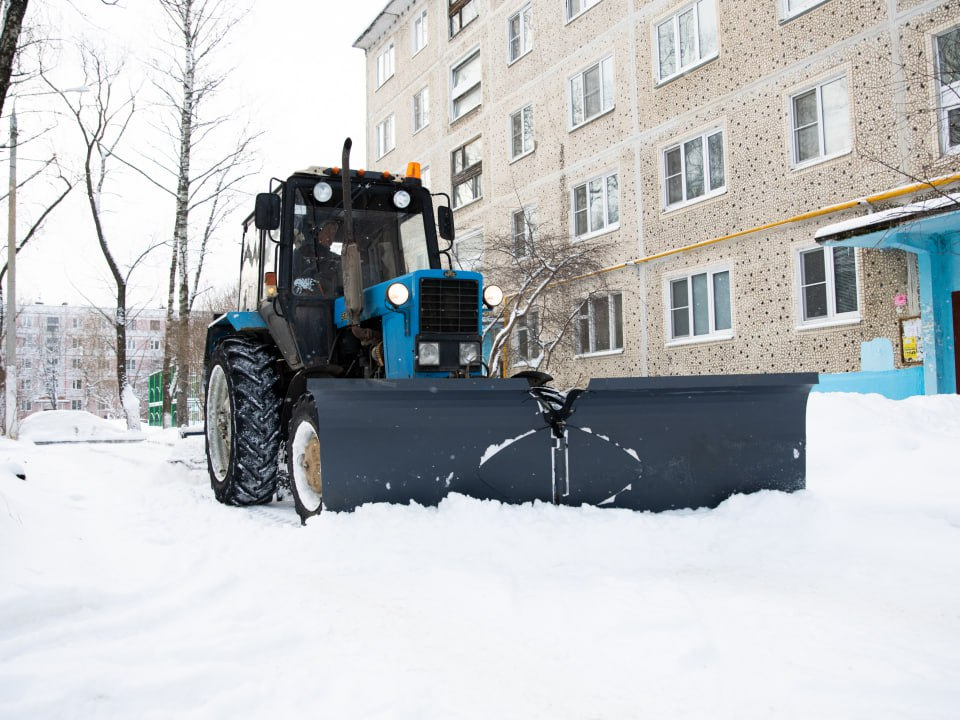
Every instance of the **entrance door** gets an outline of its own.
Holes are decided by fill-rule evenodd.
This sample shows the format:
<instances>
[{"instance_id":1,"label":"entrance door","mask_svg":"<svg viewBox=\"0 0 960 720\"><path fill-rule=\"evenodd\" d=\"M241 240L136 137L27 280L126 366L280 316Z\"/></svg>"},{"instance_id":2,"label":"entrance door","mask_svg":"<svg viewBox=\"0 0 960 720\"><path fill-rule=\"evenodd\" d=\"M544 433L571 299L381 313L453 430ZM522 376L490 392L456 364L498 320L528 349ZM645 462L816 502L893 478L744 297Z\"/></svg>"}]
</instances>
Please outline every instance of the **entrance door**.
<instances>
[{"instance_id":1,"label":"entrance door","mask_svg":"<svg viewBox=\"0 0 960 720\"><path fill-rule=\"evenodd\" d=\"M960 292L954 291L951 296L952 300L953 332L955 356L955 380L956 392L960 395Z\"/></svg>"}]
</instances>

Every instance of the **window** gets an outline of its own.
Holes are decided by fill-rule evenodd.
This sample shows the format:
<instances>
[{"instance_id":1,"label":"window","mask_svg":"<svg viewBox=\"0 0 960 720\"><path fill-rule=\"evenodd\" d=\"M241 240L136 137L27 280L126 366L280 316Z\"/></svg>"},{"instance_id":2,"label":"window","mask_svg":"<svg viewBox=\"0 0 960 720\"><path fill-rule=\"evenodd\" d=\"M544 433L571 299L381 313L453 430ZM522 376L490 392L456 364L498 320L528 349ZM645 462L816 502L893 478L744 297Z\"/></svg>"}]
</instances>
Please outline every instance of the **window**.
<instances>
[{"instance_id":1,"label":"window","mask_svg":"<svg viewBox=\"0 0 960 720\"><path fill-rule=\"evenodd\" d=\"M478 16L478 10L475 0L448 0L449 30L449 35L452 39L457 34Z\"/></svg>"},{"instance_id":2,"label":"window","mask_svg":"<svg viewBox=\"0 0 960 720\"><path fill-rule=\"evenodd\" d=\"M26 328L33 328L33 321L32 323L33 318L30 316L22 316L24 317L18 318L18 322L21 327Z\"/></svg>"},{"instance_id":3,"label":"window","mask_svg":"<svg viewBox=\"0 0 960 720\"><path fill-rule=\"evenodd\" d=\"M150 339L149 342L149 349L153 351L159 351L161 348L161 341L158 339Z\"/></svg>"},{"instance_id":4,"label":"window","mask_svg":"<svg viewBox=\"0 0 960 720\"><path fill-rule=\"evenodd\" d=\"M566 0L566 16L567 22L584 12L591 7L597 4L601 0Z\"/></svg>"},{"instance_id":5,"label":"window","mask_svg":"<svg viewBox=\"0 0 960 720\"><path fill-rule=\"evenodd\" d=\"M377 87L382 86L394 73L394 45L392 40L383 51L377 56L376 75Z\"/></svg>"},{"instance_id":6,"label":"window","mask_svg":"<svg viewBox=\"0 0 960 720\"><path fill-rule=\"evenodd\" d=\"M32 390L32 380L28 378L20 381L20 390L28 392Z\"/></svg>"},{"instance_id":7,"label":"window","mask_svg":"<svg viewBox=\"0 0 960 720\"><path fill-rule=\"evenodd\" d=\"M423 165L421 168L421 182L423 187L427 188L431 188L431 174L429 165Z\"/></svg>"},{"instance_id":8,"label":"window","mask_svg":"<svg viewBox=\"0 0 960 720\"><path fill-rule=\"evenodd\" d=\"M791 97L791 113L793 144L793 163L797 165L818 161L849 151L851 143L847 86L845 77L838 77Z\"/></svg>"},{"instance_id":9,"label":"window","mask_svg":"<svg viewBox=\"0 0 960 720\"><path fill-rule=\"evenodd\" d=\"M59 330L60 326L60 318L56 316L47 316L46 321L46 328L48 332L55 332Z\"/></svg>"},{"instance_id":10,"label":"window","mask_svg":"<svg viewBox=\"0 0 960 720\"><path fill-rule=\"evenodd\" d=\"M510 63L514 62L531 50L533 37L531 24L532 10L530 5L527 5L508 19L508 59Z\"/></svg>"},{"instance_id":11,"label":"window","mask_svg":"<svg viewBox=\"0 0 960 720\"><path fill-rule=\"evenodd\" d=\"M451 158L453 194L453 207L458 208L482 197L482 141L480 137L452 151Z\"/></svg>"},{"instance_id":12,"label":"window","mask_svg":"<svg viewBox=\"0 0 960 720\"><path fill-rule=\"evenodd\" d=\"M74 329L79 329L81 326L81 322L80 318L76 317L75 317L71 319L71 327Z\"/></svg>"},{"instance_id":13,"label":"window","mask_svg":"<svg viewBox=\"0 0 960 720\"><path fill-rule=\"evenodd\" d=\"M516 159L533 151L534 147L533 130L533 115L532 106L529 105L512 114L510 119L511 129L511 148L510 155L511 159Z\"/></svg>"},{"instance_id":14,"label":"window","mask_svg":"<svg viewBox=\"0 0 960 720\"><path fill-rule=\"evenodd\" d=\"M413 132L416 133L423 129L429 122L429 87L424 87L413 96Z\"/></svg>"},{"instance_id":15,"label":"window","mask_svg":"<svg viewBox=\"0 0 960 720\"><path fill-rule=\"evenodd\" d=\"M133 330L137 330L138 328L138 323L136 319L131 319L128 324L128 329Z\"/></svg>"},{"instance_id":16,"label":"window","mask_svg":"<svg viewBox=\"0 0 960 720\"><path fill-rule=\"evenodd\" d=\"M81 410L82 408L82 401L80 400L75 400L77 399L69 401L71 402L71 410Z\"/></svg>"},{"instance_id":17,"label":"window","mask_svg":"<svg viewBox=\"0 0 960 720\"><path fill-rule=\"evenodd\" d=\"M670 339L694 338L732 337L732 323L730 281L730 273L728 269L719 269L689 275L669 281Z\"/></svg>"},{"instance_id":18,"label":"window","mask_svg":"<svg viewBox=\"0 0 960 720\"><path fill-rule=\"evenodd\" d=\"M149 324L150 331L161 331L161 320L150 320L150 326Z\"/></svg>"},{"instance_id":19,"label":"window","mask_svg":"<svg viewBox=\"0 0 960 720\"><path fill-rule=\"evenodd\" d=\"M725 172L723 130L713 130L666 149L663 154L663 169L666 207L717 194L725 189Z\"/></svg>"},{"instance_id":20,"label":"window","mask_svg":"<svg viewBox=\"0 0 960 720\"><path fill-rule=\"evenodd\" d=\"M960 26L936 38L936 68L938 83L941 135L944 152L960 152Z\"/></svg>"},{"instance_id":21,"label":"window","mask_svg":"<svg viewBox=\"0 0 960 720\"><path fill-rule=\"evenodd\" d=\"M394 149L395 145L394 120L394 116L392 113L376 126L376 143L377 159L381 158L387 153Z\"/></svg>"},{"instance_id":22,"label":"window","mask_svg":"<svg viewBox=\"0 0 960 720\"><path fill-rule=\"evenodd\" d=\"M126 348L128 351L132 351L136 350L136 340L134 339L127 339L126 342Z\"/></svg>"},{"instance_id":23,"label":"window","mask_svg":"<svg viewBox=\"0 0 960 720\"><path fill-rule=\"evenodd\" d=\"M608 230L615 229L619 223L618 177L615 172L590 180L573 188L574 233L577 238Z\"/></svg>"},{"instance_id":24,"label":"window","mask_svg":"<svg viewBox=\"0 0 960 720\"><path fill-rule=\"evenodd\" d=\"M482 103L480 50L476 49L468 57L453 67L451 71L451 121L459 118Z\"/></svg>"},{"instance_id":25,"label":"window","mask_svg":"<svg viewBox=\"0 0 960 720\"><path fill-rule=\"evenodd\" d=\"M853 248L837 247L805 250L799 253L799 277L801 318L804 323L818 323L847 320L852 321L859 320L856 254Z\"/></svg>"},{"instance_id":26,"label":"window","mask_svg":"<svg viewBox=\"0 0 960 720\"><path fill-rule=\"evenodd\" d=\"M611 56L590 67L570 79L569 83L570 99L571 127L575 128L612 109L614 105L613 92L613 61Z\"/></svg>"},{"instance_id":27,"label":"window","mask_svg":"<svg viewBox=\"0 0 960 720\"><path fill-rule=\"evenodd\" d=\"M526 208L512 212L512 246L514 256L518 258L529 257L533 250L534 234L536 226L536 208Z\"/></svg>"},{"instance_id":28,"label":"window","mask_svg":"<svg viewBox=\"0 0 960 720\"><path fill-rule=\"evenodd\" d=\"M826 1L827 0L782 0L782 9L784 19L788 19L800 14Z\"/></svg>"},{"instance_id":29,"label":"window","mask_svg":"<svg viewBox=\"0 0 960 720\"><path fill-rule=\"evenodd\" d=\"M414 19L412 33L413 48L412 51L414 55L424 48L428 41L428 14L427 9L423 9L418 16Z\"/></svg>"},{"instance_id":30,"label":"window","mask_svg":"<svg viewBox=\"0 0 960 720\"><path fill-rule=\"evenodd\" d=\"M483 250L483 236L481 231L468 231L455 241L453 250L456 261L460 268L464 270L474 270L478 271L482 268Z\"/></svg>"},{"instance_id":31,"label":"window","mask_svg":"<svg viewBox=\"0 0 960 720\"><path fill-rule=\"evenodd\" d=\"M516 363L529 363L540 359L542 349L539 340L539 311L532 309L522 316L518 318L515 331L516 345Z\"/></svg>"},{"instance_id":32,"label":"window","mask_svg":"<svg viewBox=\"0 0 960 720\"><path fill-rule=\"evenodd\" d=\"M79 358L73 358L71 361L71 369L78 370L82 369L82 360Z\"/></svg>"},{"instance_id":33,"label":"window","mask_svg":"<svg viewBox=\"0 0 960 720\"><path fill-rule=\"evenodd\" d=\"M134 372L136 369L136 361L132 359L128 359L126 362L125 367L128 372Z\"/></svg>"},{"instance_id":34,"label":"window","mask_svg":"<svg viewBox=\"0 0 960 720\"><path fill-rule=\"evenodd\" d=\"M71 338L71 349L79 349L80 347L80 338L74 337L75 338Z\"/></svg>"},{"instance_id":35,"label":"window","mask_svg":"<svg viewBox=\"0 0 960 720\"><path fill-rule=\"evenodd\" d=\"M582 355L622 350L623 346L622 315L622 300L620 292L607 295L595 295L584 301L579 308L577 319L577 353Z\"/></svg>"},{"instance_id":36,"label":"window","mask_svg":"<svg viewBox=\"0 0 960 720\"><path fill-rule=\"evenodd\" d=\"M71 383L71 388L75 390L79 390L82 389L82 380L80 379L74 379Z\"/></svg>"},{"instance_id":37,"label":"window","mask_svg":"<svg viewBox=\"0 0 960 720\"><path fill-rule=\"evenodd\" d=\"M715 0L701 0L687 7L656 26L655 48L657 55L655 61L658 82L662 82L678 75L717 56L719 47L718 29Z\"/></svg>"},{"instance_id":38,"label":"window","mask_svg":"<svg viewBox=\"0 0 960 720\"><path fill-rule=\"evenodd\" d=\"M21 401L20 406L20 412L30 412L32 409L32 400L26 399Z\"/></svg>"}]
</instances>

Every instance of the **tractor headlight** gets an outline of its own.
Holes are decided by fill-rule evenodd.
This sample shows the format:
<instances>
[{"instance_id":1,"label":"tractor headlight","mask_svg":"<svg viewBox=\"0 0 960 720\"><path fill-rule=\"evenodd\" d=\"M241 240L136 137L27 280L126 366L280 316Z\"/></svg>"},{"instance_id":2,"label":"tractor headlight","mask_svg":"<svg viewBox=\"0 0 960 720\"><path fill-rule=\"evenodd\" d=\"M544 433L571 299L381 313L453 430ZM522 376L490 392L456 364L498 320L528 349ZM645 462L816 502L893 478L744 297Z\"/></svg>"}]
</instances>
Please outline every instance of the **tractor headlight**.
<instances>
[{"instance_id":1,"label":"tractor headlight","mask_svg":"<svg viewBox=\"0 0 960 720\"><path fill-rule=\"evenodd\" d=\"M393 307L398 307L406 303L410 297L410 292L405 284L398 282L390 284L386 291L386 299Z\"/></svg>"},{"instance_id":2,"label":"tractor headlight","mask_svg":"<svg viewBox=\"0 0 960 720\"><path fill-rule=\"evenodd\" d=\"M397 208L402 210L407 208L410 204L411 198L408 192L404 190L398 190L393 197L393 203Z\"/></svg>"},{"instance_id":3,"label":"tractor headlight","mask_svg":"<svg viewBox=\"0 0 960 720\"><path fill-rule=\"evenodd\" d=\"M485 304L491 309L499 305L503 300L503 291L498 285L487 285L483 291L483 299Z\"/></svg>"},{"instance_id":4,"label":"tractor headlight","mask_svg":"<svg viewBox=\"0 0 960 720\"><path fill-rule=\"evenodd\" d=\"M321 203L326 203L332 198L333 192L332 188L328 183L321 181L314 186L313 191L314 198Z\"/></svg>"},{"instance_id":5,"label":"tractor headlight","mask_svg":"<svg viewBox=\"0 0 960 720\"><path fill-rule=\"evenodd\" d=\"M461 366L475 365L479 363L480 351L480 347L478 343L472 342L461 342L459 345L459 361Z\"/></svg>"},{"instance_id":6,"label":"tractor headlight","mask_svg":"<svg viewBox=\"0 0 960 720\"><path fill-rule=\"evenodd\" d=\"M439 366L440 362L440 348L438 342L420 342L418 348L419 364L423 366Z\"/></svg>"}]
</instances>

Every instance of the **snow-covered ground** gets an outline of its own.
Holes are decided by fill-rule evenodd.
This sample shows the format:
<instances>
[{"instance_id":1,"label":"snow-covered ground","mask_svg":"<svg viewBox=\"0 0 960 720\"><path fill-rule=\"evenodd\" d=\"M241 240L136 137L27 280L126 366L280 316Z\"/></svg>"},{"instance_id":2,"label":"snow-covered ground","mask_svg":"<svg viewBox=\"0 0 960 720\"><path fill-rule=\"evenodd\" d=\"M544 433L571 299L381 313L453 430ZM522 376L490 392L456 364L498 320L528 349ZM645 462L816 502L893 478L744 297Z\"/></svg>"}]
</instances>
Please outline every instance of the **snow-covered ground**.
<instances>
[{"instance_id":1,"label":"snow-covered ground","mask_svg":"<svg viewBox=\"0 0 960 720\"><path fill-rule=\"evenodd\" d=\"M350 514L325 514L301 528L290 502L252 510L219 506L209 489L200 437L178 439L174 431L146 432L144 443L42 445L0 441L0 718L423 718L960 718L960 397L917 398L893 403L876 396L813 394L808 411L808 490L790 495L770 492L732 498L716 509L655 514L542 505L514 507L453 497L437 508L370 505Z\"/></svg>"}]
</instances>

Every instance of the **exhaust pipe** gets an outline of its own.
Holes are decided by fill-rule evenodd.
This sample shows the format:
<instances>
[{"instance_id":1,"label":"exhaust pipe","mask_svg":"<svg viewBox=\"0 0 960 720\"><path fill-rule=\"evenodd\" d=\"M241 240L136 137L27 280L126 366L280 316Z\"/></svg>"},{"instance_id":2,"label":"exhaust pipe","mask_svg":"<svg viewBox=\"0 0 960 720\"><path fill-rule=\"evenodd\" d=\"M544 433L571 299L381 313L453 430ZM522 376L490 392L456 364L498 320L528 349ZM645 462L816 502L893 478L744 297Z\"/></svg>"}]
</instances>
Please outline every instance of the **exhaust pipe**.
<instances>
[{"instance_id":1,"label":"exhaust pipe","mask_svg":"<svg viewBox=\"0 0 960 720\"><path fill-rule=\"evenodd\" d=\"M341 265L343 280L346 319L349 325L356 326L360 324L362 309L362 281L360 257L354 233L352 214L352 192L350 174L349 158L352 145L352 140L348 137L345 141L342 154L342 189L345 235L344 247L342 252Z\"/></svg>"}]
</instances>

